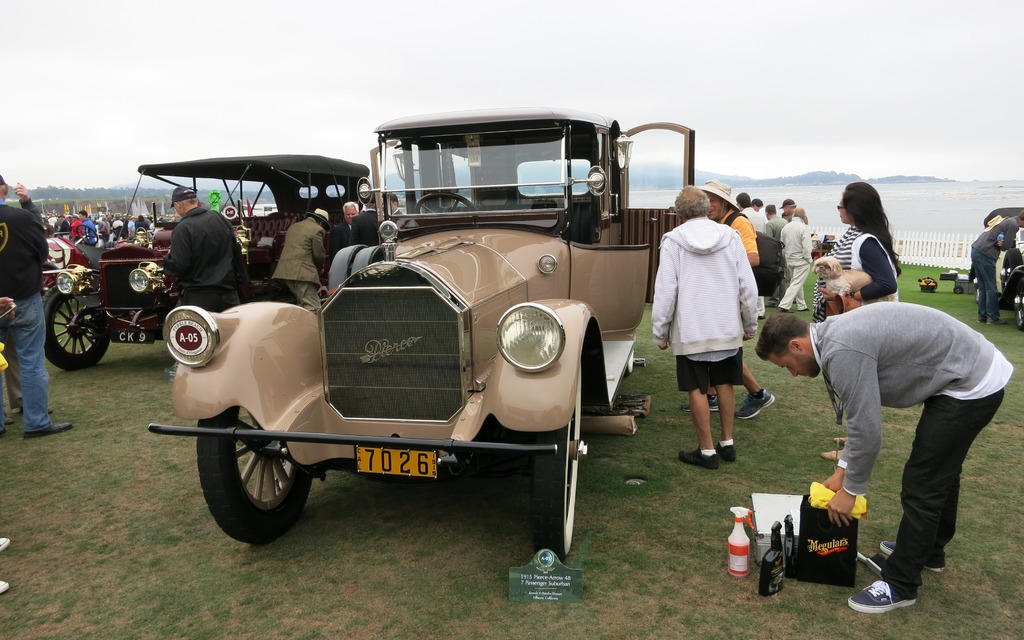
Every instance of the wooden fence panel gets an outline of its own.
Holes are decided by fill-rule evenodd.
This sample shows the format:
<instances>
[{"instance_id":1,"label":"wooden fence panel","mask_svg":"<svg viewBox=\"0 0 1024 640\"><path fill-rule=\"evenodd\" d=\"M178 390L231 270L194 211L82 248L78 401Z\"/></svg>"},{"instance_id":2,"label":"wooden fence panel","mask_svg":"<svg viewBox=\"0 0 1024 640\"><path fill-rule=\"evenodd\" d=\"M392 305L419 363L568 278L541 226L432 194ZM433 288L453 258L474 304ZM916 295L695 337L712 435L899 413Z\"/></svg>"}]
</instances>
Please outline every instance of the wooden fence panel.
<instances>
[{"instance_id":1,"label":"wooden fence panel","mask_svg":"<svg viewBox=\"0 0 1024 640\"><path fill-rule=\"evenodd\" d=\"M657 271L660 252L660 242L663 235L682 223L682 218L674 214L666 213L665 209L624 209L622 223L622 244L648 244L650 248L646 302L653 302L654 284Z\"/></svg>"}]
</instances>

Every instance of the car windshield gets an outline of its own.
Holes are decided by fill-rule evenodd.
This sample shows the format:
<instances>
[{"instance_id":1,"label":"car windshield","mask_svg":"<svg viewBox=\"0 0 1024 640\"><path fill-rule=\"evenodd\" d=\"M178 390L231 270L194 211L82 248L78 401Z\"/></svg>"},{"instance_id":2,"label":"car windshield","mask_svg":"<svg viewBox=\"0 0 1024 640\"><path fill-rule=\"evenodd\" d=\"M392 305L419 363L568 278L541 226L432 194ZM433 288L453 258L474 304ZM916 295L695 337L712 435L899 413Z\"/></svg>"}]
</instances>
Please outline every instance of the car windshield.
<instances>
[{"instance_id":1,"label":"car windshield","mask_svg":"<svg viewBox=\"0 0 1024 640\"><path fill-rule=\"evenodd\" d=\"M560 128L537 130L489 132L405 138L389 141L386 147L383 192L399 195L400 213L459 213L469 210L487 212L565 208L567 174L576 179L584 179L592 166L588 159L566 159L564 135ZM572 195L585 195L587 184L573 184Z\"/></svg>"},{"instance_id":2,"label":"car windshield","mask_svg":"<svg viewBox=\"0 0 1024 640\"><path fill-rule=\"evenodd\" d=\"M202 207L212 208L215 201L220 211L232 205L245 216L262 217L279 211L272 192L264 181L205 178L189 176L163 175L160 180L172 185L195 186ZM161 197L157 202L155 215L157 224L164 224L179 221L179 216ZM315 198L315 188L302 185L297 188L302 197L307 197L308 192ZM138 199L140 207L145 207L143 199ZM152 213L142 209L148 216Z\"/></svg>"}]
</instances>

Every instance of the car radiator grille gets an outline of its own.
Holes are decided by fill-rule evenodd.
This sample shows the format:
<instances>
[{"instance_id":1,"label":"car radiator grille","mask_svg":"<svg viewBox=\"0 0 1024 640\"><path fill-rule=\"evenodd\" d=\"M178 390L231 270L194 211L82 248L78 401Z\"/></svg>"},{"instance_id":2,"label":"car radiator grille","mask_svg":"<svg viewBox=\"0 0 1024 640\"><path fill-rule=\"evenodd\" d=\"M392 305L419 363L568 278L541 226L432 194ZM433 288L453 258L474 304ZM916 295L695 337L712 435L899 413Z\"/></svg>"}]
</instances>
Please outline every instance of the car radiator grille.
<instances>
[{"instance_id":1,"label":"car radiator grille","mask_svg":"<svg viewBox=\"0 0 1024 640\"><path fill-rule=\"evenodd\" d=\"M134 309L149 308L155 306L155 293L138 293L129 286L129 274L140 264L136 261L129 263L114 263L100 264L104 276L102 293L107 307L112 308L130 308Z\"/></svg>"},{"instance_id":2,"label":"car radiator grille","mask_svg":"<svg viewBox=\"0 0 1024 640\"><path fill-rule=\"evenodd\" d=\"M459 313L445 302L432 287L399 287L395 288L345 288L322 312L324 348L329 401L344 417L398 420L448 421L462 408L465 395L462 372L462 325Z\"/></svg>"}]
</instances>

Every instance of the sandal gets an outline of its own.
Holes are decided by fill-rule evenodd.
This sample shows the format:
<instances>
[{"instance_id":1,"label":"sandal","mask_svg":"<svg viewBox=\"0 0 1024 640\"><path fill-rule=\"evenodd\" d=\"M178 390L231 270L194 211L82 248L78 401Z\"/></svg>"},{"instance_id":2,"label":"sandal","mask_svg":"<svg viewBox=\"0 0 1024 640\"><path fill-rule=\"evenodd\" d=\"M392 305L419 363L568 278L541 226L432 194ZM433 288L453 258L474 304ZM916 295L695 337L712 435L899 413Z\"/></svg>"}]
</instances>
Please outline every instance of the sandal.
<instances>
[{"instance_id":1,"label":"sandal","mask_svg":"<svg viewBox=\"0 0 1024 640\"><path fill-rule=\"evenodd\" d=\"M838 462L840 458L841 451L837 450L832 450L830 451L822 452L820 455L821 458L832 462Z\"/></svg>"},{"instance_id":2,"label":"sandal","mask_svg":"<svg viewBox=\"0 0 1024 640\"><path fill-rule=\"evenodd\" d=\"M832 439L837 445L845 444L847 441L847 437L836 437Z\"/></svg>"}]
</instances>

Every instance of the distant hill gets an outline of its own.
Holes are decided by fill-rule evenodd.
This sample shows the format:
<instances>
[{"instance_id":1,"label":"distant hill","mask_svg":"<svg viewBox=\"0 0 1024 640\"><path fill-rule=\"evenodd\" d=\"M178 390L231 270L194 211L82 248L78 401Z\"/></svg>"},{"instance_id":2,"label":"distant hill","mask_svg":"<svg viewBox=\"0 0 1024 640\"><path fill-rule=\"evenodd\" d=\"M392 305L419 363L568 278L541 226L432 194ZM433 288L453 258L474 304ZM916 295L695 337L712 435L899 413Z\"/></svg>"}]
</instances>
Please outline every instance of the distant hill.
<instances>
[{"instance_id":1,"label":"distant hill","mask_svg":"<svg viewBox=\"0 0 1024 640\"><path fill-rule=\"evenodd\" d=\"M30 188L32 199L38 201L58 200L62 201L73 200L114 200L130 198L136 193L135 187L103 187L81 188L58 187L52 186ZM171 187L162 188L139 188L137 196L149 198L169 195Z\"/></svg>"},{"instance_id":2,"label":"distant hill","mask_svg":"<svg viewBox=\"0 0 1024 640\"><path fill-rule=\"evenodd\" d=\"M710 179L718 179L732 186L753 187L826 185L845 185L851 182L862 181L876 184L954 182L953 180L928 176L914 176L900 175L866 179L854 174L825 171L811 172L799 175L774 178L761 178L713 173L696 170L696 184L702 184ZM31 188L32 197L37 201L102 200L117 200L130 199L136 192L135 186L121 185L110 187L75 188L51 186ZM646 189L677 189L681 187L680 167L671 163L635 163L630 168L630 178L633 188ZM140 186L137 196L148 199L166 197L171 190L170 186ZM163 185L157 181L150 181L155 185ZM200 185L201 191L206 185ZM210 188L217 188L215 183Z\"/></svg>"},{"instance_id":3,"label":"distant hill","mask_svg":"<svg viewBox=\"0 0 1024 640\"><path fill-rule=\"evenodd\" d=\"M872 178L863 178L856 174L840 173L832 171L816 171L794 176L765 179L757 179L745 177L735 177L736 185L763 187L782 186L844 185L854 182L865 182L877 184L953 182L954 180L929 176L913 176L901 175Z\"/></svg>"},{"instance_id":4,"label":"distant hill","mask_svg":"<svg viewBox=\"0 0 1024 640\"><path fill-rule=\"evenodd\" d=\"M710 179L718 179L732 186L755 187L833 185L845 185L853 182L862 181L877 184L910 183L954 182L954 180L929 176L913 176L901 175L876 178L863 178L855 174L821 171L811 172L799 175L773 178L755 178L744 176L721 174L696 170L696 184L702 184ZM630 166L630 180L633 188L648 189L673 189L681 187L680 166L670 163L638 163Z\"/></svg>"}]
</instances>

